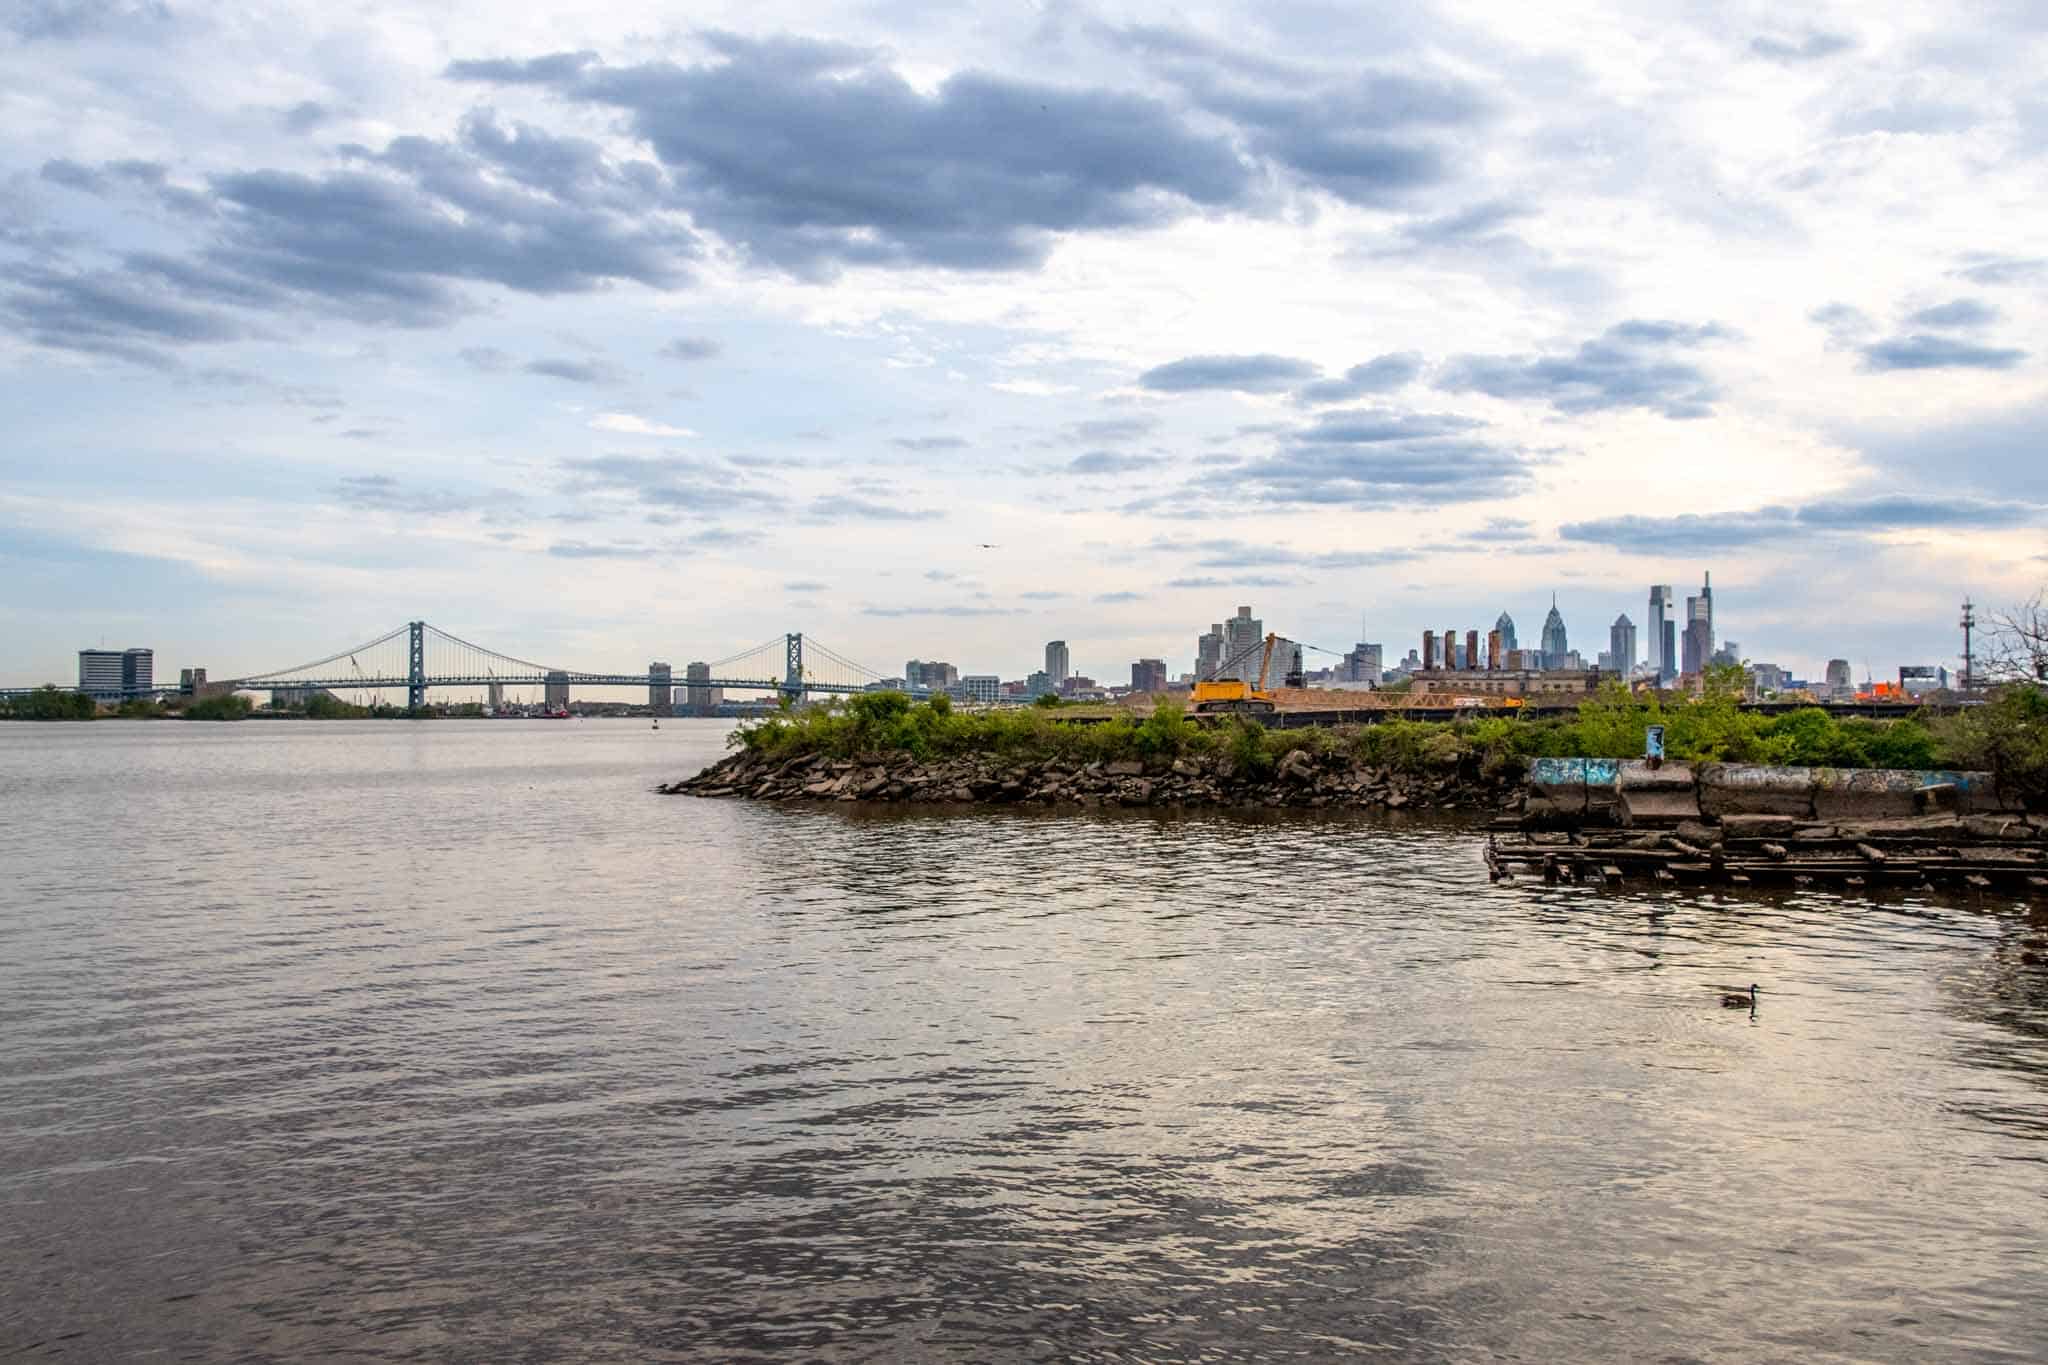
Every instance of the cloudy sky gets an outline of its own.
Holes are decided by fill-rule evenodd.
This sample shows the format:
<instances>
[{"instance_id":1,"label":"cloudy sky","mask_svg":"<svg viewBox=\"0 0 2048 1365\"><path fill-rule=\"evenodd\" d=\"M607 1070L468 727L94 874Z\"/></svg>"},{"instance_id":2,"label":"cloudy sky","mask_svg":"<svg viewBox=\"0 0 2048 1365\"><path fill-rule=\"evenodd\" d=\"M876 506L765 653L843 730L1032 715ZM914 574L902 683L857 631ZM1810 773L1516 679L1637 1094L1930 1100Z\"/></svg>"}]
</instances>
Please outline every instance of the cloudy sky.
<instances>
[{"instance_id":1,"label":"cloudy sky","mask_svg":"<svg viewBox=\"0 0 2048 1365\"><path fill-rule=\"evenodd\" d=\"M1506 608L1532 640L1553 592L1589 656L1621 610L1640 623L1650 582L1692 587L1711 568L1722 634L1796 671L1951 659L1958 601L2013 602L2048 579L2048 5L1482 4L861 4L414 4L379 16L297 0L14 0L0 8L0 682L69 678L79 646L153 644L161 671L281 667L418 617L517 654L584 669L715 657L792 628L889 673L915 655L1018 678L1061 636L1080 671L1118 680L1141 654L1189 668L1197 632L1243 602L1296 638L1341 649L1364 637L1402 653L1425 628L1484 627Z\"/></svg>"}]
</instances>

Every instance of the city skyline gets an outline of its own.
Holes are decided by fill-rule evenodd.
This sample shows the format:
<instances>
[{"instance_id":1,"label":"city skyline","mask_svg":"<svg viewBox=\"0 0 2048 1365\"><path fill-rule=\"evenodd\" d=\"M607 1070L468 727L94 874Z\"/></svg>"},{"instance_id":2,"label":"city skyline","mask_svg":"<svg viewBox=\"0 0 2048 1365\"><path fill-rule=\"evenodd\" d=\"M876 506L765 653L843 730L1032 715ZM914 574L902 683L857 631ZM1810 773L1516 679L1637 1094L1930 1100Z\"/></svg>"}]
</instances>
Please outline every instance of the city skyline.
<instances>
[{"instance_id":1,"label":"city skyline","mask_svg":"<svg viewBox=\"0 0 2048 1365\"><path fill-rule=\"evenodd\" d=\"M1072 664L1072 649L1066 638L1047 640L1034 647L1041 662L1016 671L1005 664L992 673L980 672L987 660L908 660L900 674L913 686L943 688L966 680L1016 682L1047 677L1053 689L1067 676L1092 679L1105 688L1119 686L1117 679L1141 664L1162 664L1166 678L1205 674L1208 665L1238 657L1265 637L1266 623L1250 604L1238 604L1224 620L1203 631L1185 669L1171 652L1153 655L1132 654L1121 662L1111 662L1106 654L1086 666ZM1341 648L1302 640L1275 626L1282 640L1325 656L1307 665L1312 672L1325 668L1342 678L1360 646L1371 650L1375 669L1382 658L1390 670L1426 636L1439 636L1433 626L1408 637L1377 630L1369 611L1358 621L1362 635L1379 637L1350 642ZM1782 659L1744 650L1737 641L1723 638L1715 625L1710 569L1702 570L1702 593L1687 598L1687 606L1709 630L1713 660L1767 665L1787 677L1817 680L1834 675L1834 665L1844 661L1833 653L1811 666L1802 661L1788 668ZM1548 668L1595 666L1596 652L1571 641L1569 621L1555 592L1546 611L1540 655ZM1504 659L1514 650L1515 628L1512 609L1499 612L1490 631L1462 627L1449 636L1459 668L1467 667L1467 648L1476 641L1478 666L1484 668L1496 636ZM1640 639L1632 618L1624 611L1605 627L1585 627L1606 632L1607 649L1597 651L1598 666L1607 670L1611 652L1626 641L1630 660L1619 672L1655 666L1654 651ZM1901 667L1939 667L1954 675L1960 672L1960 653L1855 661L1857 679L1887 677ZM145 674L152 645L117 649L94 646L75 650L78 686L86 686L89 655L100 673L126 656L142 655ZM0 685L71 685L68 679L53 674L26 684L0 680ZM195 666L219 679L241 673L203 662ZM1249 679L1257 673L1256 653L1235 672ZM1653 610L1659 594L1670 594L1669 584L1649 586ZM658 661L647 666L651 673L670 667ZM1214 653L1205 654L1214 631ZM876 676L891 676L889 668L881 667ZM1425 661L1424 666L1443 666L1440 661ZM689 668L693 674L703 665L694 662Z\"/></svg>"},{"instance_id":2,"label":"city skyline","mask_svg":"<svg viewBox=\"0 0 2048 1365\"><path fill-rule=\"evenodd\" d=\"M65 680L90 642L151 644L166 667L262 668L425 616L556 660L683 661L799 629L886 673L911 656L1023 677L1039 641L1067 638L1077 671L1114 679L1146 657L1184 673L1193 636L1244 601L1291 638L1345 651L1363 611L1396 658L1425 629L1484 629L1506 606L1532 646L1553 585L1581 653L1652 584L1692 585L1710 561L1748 653L1812 676L1828 658L1956 664L1955 602L2020 603L2048 580L2048 430L2038 120L2026 94L2048 49L2048 17L2025 5L1982 14L1962 38L1946 8L1586 6L1583 23L1422 3L1392 15L1223 2L1145 26L1087 4L902 12L707 0L687 13L632 0L597 11L450 3L419 20L278 0L258 23L231 6L34 4L0 19L13 136L0 149L0 402L10 419L0 516L0 684Z\"/></svg>"}]
</instances>

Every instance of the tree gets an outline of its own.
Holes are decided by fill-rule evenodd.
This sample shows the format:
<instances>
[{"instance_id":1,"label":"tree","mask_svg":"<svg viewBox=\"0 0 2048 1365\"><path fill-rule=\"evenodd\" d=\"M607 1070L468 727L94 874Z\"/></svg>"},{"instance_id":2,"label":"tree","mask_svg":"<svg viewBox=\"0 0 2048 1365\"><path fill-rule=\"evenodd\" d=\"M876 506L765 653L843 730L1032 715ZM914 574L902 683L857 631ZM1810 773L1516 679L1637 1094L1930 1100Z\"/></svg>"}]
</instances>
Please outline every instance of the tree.
<instances>
[{"instance_id":1,"label":"tree","mask_svg":"<svg viewBox=\"0 0 2048 1365\"><path fill-rule=\"evenodd\" d=\"M1991 771L2000 790L2020 796L2035 810L2048 803L2048 692L2032 686L2016 685L2003 688L1985 705L1967 707L1940 722L1941 758L1956 769Z\"/></svg>"},{"instance_id":2,"label":"tree","mask_svg":"<svg viewBox=\"0 0 2048 1365\"><path fill-rule=\"evenodd\" d=\"M1973 682L2015 682L2048 683L2048 589L2039 590L2026 602L1992 614L1986 619L1985 644L1973 665Z\"/></svg>"},{"instance_id":3,"label":"tree","mask_svg":"<svg viewBox=\"0 0 2048 1365\"><path fill-rule=\"evenodd\" d=\"M92 698L82 693L57 689L54 685L47 685L28 694L0 704L0 714L12 719L45 721L66 720L89 720L95 717L98 707Z\"/></svg>"}]
</instances>

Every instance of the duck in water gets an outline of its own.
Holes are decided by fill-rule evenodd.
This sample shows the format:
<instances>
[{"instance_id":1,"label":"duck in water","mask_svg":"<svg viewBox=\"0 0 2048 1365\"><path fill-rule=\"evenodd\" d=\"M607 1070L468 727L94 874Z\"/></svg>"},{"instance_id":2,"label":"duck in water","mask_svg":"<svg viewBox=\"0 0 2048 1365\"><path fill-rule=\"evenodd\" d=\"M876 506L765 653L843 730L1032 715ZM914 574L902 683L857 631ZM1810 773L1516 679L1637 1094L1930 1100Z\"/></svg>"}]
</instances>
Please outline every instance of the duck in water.
<instances>
[{"instance_id":1,"label":"duck in water","mask_svg":"<svg viewBox=\"0 0 2048 1365\"><path fill-rule=\"evenodd\" d=\"M1728 1008L1746 1008L1754 1012L1757 1006L1757 985L1753 983L1746 992L1729 991L1723 994L1720 1001L1721 1005Z\"/></svg>"}]
</instances>

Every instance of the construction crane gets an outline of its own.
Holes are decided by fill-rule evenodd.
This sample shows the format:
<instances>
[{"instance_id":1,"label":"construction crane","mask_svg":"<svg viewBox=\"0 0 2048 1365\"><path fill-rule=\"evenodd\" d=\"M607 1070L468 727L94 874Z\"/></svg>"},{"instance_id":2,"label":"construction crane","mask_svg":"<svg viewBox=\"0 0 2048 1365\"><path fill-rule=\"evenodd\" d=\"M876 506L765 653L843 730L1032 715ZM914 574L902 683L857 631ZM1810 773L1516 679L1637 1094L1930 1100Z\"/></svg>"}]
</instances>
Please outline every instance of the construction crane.
<instances>
[{"instance_id":1,"label":"construction crane","mask_svg":"<svg viewBox=\"0 0 2048 1365\"><path fill-rule=\"evenodd\" d=\"M1200 714L1266 714L1277 710L1273 694L1265 688L1274 650L1280 639L1276 633L1268 633L1261 643L1249 646L1230 659L1218 664L1209 678L1197 680L1192 692L1193 710ZM1254 650L1262 651L1256 683L1249 683L1239 678L1224 678L1219 675L1248 660ZM1299 673L1290 672L1286 679L1287 687L1300 687L1303 680Z\"/></svg>"}]
</instances>

